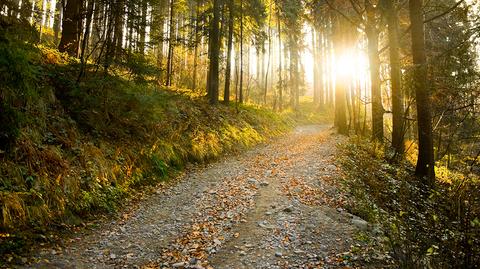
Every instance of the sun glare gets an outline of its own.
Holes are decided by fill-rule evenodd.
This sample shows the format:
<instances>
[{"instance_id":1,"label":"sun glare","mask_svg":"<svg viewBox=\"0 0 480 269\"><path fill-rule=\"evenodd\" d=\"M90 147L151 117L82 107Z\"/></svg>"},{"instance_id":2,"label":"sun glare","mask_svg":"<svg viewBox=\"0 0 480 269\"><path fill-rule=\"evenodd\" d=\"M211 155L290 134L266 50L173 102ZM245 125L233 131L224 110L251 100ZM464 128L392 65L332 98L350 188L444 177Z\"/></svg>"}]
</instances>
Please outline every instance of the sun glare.
<instances>
[{"instance_id":1,"label":"sun glare","mask_svg":"<svg viewBox=\"0 0 480 269\"><path fill-rule=\"evenodd\" d=\"M367 75L368 65L368 61L365 54L361 52L349 50L341 55L339 58L334 60L332 64L336 74L339 74L342 78L356 79L360 80L365 79Z\"/></svg>"}]
</instances>

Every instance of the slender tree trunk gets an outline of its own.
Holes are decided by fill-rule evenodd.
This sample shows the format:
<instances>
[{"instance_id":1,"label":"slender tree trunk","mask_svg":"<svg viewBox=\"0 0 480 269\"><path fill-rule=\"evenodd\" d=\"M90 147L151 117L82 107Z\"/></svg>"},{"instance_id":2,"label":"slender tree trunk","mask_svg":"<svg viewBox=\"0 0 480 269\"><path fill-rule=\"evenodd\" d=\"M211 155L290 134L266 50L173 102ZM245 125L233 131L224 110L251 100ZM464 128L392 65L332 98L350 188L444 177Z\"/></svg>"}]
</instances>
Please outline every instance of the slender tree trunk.
<instances>
[{"instance_id":1,"label":"slender tree trunk","mask_svg":"<svg viewBox=\"0 0 480 269\"><path fill-rule=\"evenodd\" d=\"M374 140L383 141L384 137L383 126L383 119L384 109L382 103L380 72L380 61L378 49L378 39L379 35L376 24L376 11L372 4L369 0L365 0L366 10L367 14L366 33L368 41L368 50L370 70L372 103L372 137Z\"/></svg>"},{"instance_id":2,"label":"slender tree trunk","mask_svg":"<svg viewBox=\"0 0 480 269\"><path fill-rule=\"evenodd\" d=\"M240 63L239 92L239 97L238 101L239 103L243 103L244 102L243 83L243 36L244 27L243 16L243 2L241 2L240 11Z\"/></svg>"},{"instance_id":3,"label":"slender tree trunk","mask_svg":"<svg viewBox=\"0 0 480 269\"><path fill-rule=\"evenodd\" d=\"M54 22L53 26L54 34L54 40L56 47L59 43L59 39L60 41L59 35L61 30L63 13L63 6L62 2L64 1L57 0L55 9L56 11L54 14Z\"/></svg>"},{"instance_id":4,"label":"slender tree trunk","mask_svg":"<svg viewBox=\"0 0 480 269\"><path fill-rule=\"evenodd\" d=\"M325 49L327 64L327 76L326 76L328 81L326 82L327 88L327 97L328 95L327 102L329 108L333 107L334 103L334 88L335 80L333 76L332 67L332 60L333 56L332 47L332 41L328 38L325 43L326 44Z\"/></svg>"},{"instance_id":5,"label":"slender tree trunk","mask_svg":"<svg viewBox=\"0 0 480 269\"><path fill-rule=\"evenodd\" d=\"M277 11L277 20L278 40L278 44L279 42L278 49L278 55L279 63L278 72L279 80L278 87L279 95L278 106L280 111L284 110L283 109L283 88L282 67L282 47L281 30L280 13Z\"/></svg>"},{"instance_id":6,"label":"slender tree trunk","mask_svg":"<svg viewBox=\"0 0 480 269\"><path fill-rule=\"evenodd\" d=\"M105 15L109 14L108 18L108 22L106 25L107 29L106 30L105 41L103 45L100 53L99 60L101 59L103 51L105 51L104 56L104 61L103 63L105 77L108 73L108 68L110 67L112 60L112 58L115 52L115 40L113 35L112 37L112 35L114 31L114 20L115 22L114 16L115 10L116 10L113 5L108 5L106 9Z\"/></svg>"},{"instance_id":7,"label":"slender tree trunk","mask_svg":"<svg viewBox=\"0 0 480 269\"><path fill-rule=\"evenodd\" d=\"M362 90L361 88L361 84L360 80L357 80L356 83L355 90L356 92L355 97L356 95L355 100L356 105L355 108L356 112L355 129L355 134L358 135L361 133L360 123L361 115L361 94Z\"/></svg>"},{"instance_id":8,"label":"slender tree trunk","mask_svg":"<svg viewBox=\"0 0 480 269\"><path fill-rule=\"evenodd\" d=\"M389 46L390 54L390 76L391 80L392 102L393 123L392 140L392 146L395 150L397 154L403 154L404 150L404 117L403 94L401 86L401 66L400 59L399 36L399 24L397 11L395 3L395 0L386 0L386 7L388 27Z\"/></svg>"},{"instance_id":9,"label":"slender tree trunk","mask_svg":"<svg viewBox=\"0 0 480 269\"><path fill-rule=\"evenodd\" d=\"M125 6L125 0L118 0L113 4L114 3L111 4L116 6L113 8L114 12L114 34L113 39L114 37L113 45L112 49L114 54L114 58L120 59L122 55L123 45L124 34Z\"/></svg>"},{"instance_id":10,"label":"slender tree trunk","mask_svg":"<svg viewBox=\"0 0 480 269\"><path fill-rule=\"evenodd\" d=\"M165 85L167 86L171 86L172 84L173 63L175 36L175 25L174 20L175 12L174 14L175 8L174 9L175 4L175 0L170 0L170 9L169 30L169 43L167 59L167 68L166 81Z\"/></svg>"},{"instance_id":11,"label":"slender tree trunk","mask_svg":"<svg viewBox=\"0 0 480 269\"><path fill-rule=\"evenodd\" d=\"M103 36L102 36L104 32L103 23L106 19L103 15L104 9L104 5L101 1L99 2L95 2L94 12L93 15L92 22L92 26L90 42L89 46L91 47L91 54L93 58L97 58L98 56L98 46L99 46Z\"/></svg>"},{"instance_id":12,"label":"slender tree trunk","mask_svg":"<svg viewBox=\"0 0 480 269\"><path fill-rule=\"evenodd\" d=\"M133 44L135 39L133 35L134 25L134 9L135 3L127 1L128 9L127 16L127 20L128 40L128 51L129 55L131 53L133 48Z\"/></svg>"},{"instance_id":13,"label":"slender tree trunk","mask_svg":"<svg viewBox=\"0 0 480 269\"><path fill-rule=\"evenodd\" d=\"M352 84L349 80L350 84L351 85L347 85L346 90L346 97L345 95L346 100L347 114L348 116L347 131L348 129L347 133L351 130L352 124L352 119L354 119L354 117L352 109L353 105L352 98L353 94L352 93L352 89L351 84Z\"/></svg>"},{"instance_id":14,"label":"slender tree trunk","mask_svg":"<svg viewBox=\"0 0 480 269\"><path fill-rule=\"evenodd\" d=\"M290 75L291 73L290 79L291 83L290 84L291 89L290 104L293 109L296 110L298 109L299 93L299 83L298 52L297 41L295 37L290 36L289 38L290 60Z\"/></svg>"},{"instance_id":15,"label":"slender tree trunk","mask_svg":"<svg viewBox=\"0 0 480 269\"><path fill-rule=\"evenodd\" d=\"M291 72L289 69L291 59L290 58L288 45L285 45L284 48L283 52L284 66L284 80L283 78L284 84L284 88L283 86L284 91L285 96L286 94L291 95L291 81L290 83L291 77ZM290 91L286 90L290 87Z\"/></svg>"},{"instance_id":16,"label":"slender tree trunk","mask_svg":"<svg viewBox=\"0 0 480 269\"><path fill-rule=\"evenodd\" d=\"M147 20L148 4L148 0L143 0L142 2L142 6L141 10L142 12L141 16L140 35L139 45L138 45L140 54L144 54L145 53L146 37Z\"/></svg>"},{"instance_id":17,"label":"slender tree trunk","mask_svg":"<svg viewBox=\"0 0 480 269\"><path fill-rule=\"evenodd\" d=\"M335 125L339 133L344 135L348 135L347 119L346 112L346 93L347 83L348 77L342 72L336 72L335 85L336 85L335 94ZM334 26L334 42L335 56L339 59L343 54L345 50L346 41L345 34L345 23L342 19L338 19Z\"/></svg>"},{"instance_id":18,"label":"slender tree trunk","mask_svg":"<svg viewBox=\"0 0 480 269\"><path fill-rule=\"evenodd\" d=\"M40 18L41 16L39 31L39 42L41 42L42 41L43 29L46 24L47 18L47 13L48 15L47 8L47 0L42 0L41 8L40 12L41 10Z\"/></svg>"},{"instance_id":19,"label":"slender tree trunk","mask_svg":"<svg viewBox=\"0 0 480 269\"><path fill-rule=\"evenodd\" d=\"M419 176L427 179L426 184L433 185L435 179L434 162L433 135L431 118L430 97L430 93L427 80L427 62L425 46L425 37L423 19L424 21L423 10L423 0L409 0L409 11L411 24L412 50L414 69L414 86L416 97L419 147L418 157L415 174Z\"/></svg>"},{"instance_id":20,"label":"slender tree trunk","mask_svg":"<svg viewBox=\"0 0 480 269\"><path fill-rule=\"evenodd\" d=\"M82 42L80 59L81 61L81 66L79 75L76 82L80 81L81 77L84 75L85 67L85 61L86 63L85 55L87 48L88 43L90 36L90 25L91 25L94 8L94 2L93 0L89 0L88 3L88 10L86 16L85 32L83 38Z\"/></svg>"},{"instance_id":21,"label":"slender tree trunk","mask_svg":"<svg viewBox=\"0 0 480 269\"><path fill-rule=\"evenodd\" d=\"M267 63L266 72L264 76L264 93L263 100L265 106L267 103L268 80L270 66L272 46L272 37L271 39L272 33L271 24L272 16L272 12L273 0L270 4L269 11L268 30L268 56ZM263 61L262 64L262 71L264 67Z\"/></svg>"},{"instance_id":22,"label":"slender tree trunk","mask_svg":"<svg viewBox=\"0 0 480 269\"><path fill-rule=\"evenodd\" d=\"M318 92L319 84L319 73L318 66L319 60L318 62L317 48L319 45L316 38L317 33L316 29L312 28L312 55L314 60L313 73L313 100L315 105L318 106L319 104L319 90Z\"/></svg>"},{"instance_id":23,"label":"slender tree trunk","mask_svg":"<svg viewBox=\"0 0 480 269\"><path fill-rule=\"evenodd\" d=\"M324 55L322 54L323 50L323 34L321 30L320 30L318 31L317 32L317 57L316 59L318 67L318 76L318 101L320 108L323 108L325 101L325 96L324 98L325 93L324 80Z\"/></svg>"},{"instance_id":24,"label":"slender tree trunk","mask_svg":"<svg viewBox=\"0 0 480 269\"><path fill-rule=\"evenodd\" d=\"M231 62L233 47L233 42L234 20L234 0L229 0L228 4L229 10L229 26L227 52L227 60L225 74L224 100L224 103L227 104L230 102L230 95L231 73Z\"/></svg>"},{"instance_id":25,"label":"slender tree trunk","mask_svg":"<svg viewBox=\"0 0 480 269\"><path fill-rule=\"evenodd\" d=\"M163 66L164 52L163 54L164 49L165 33L164 29L165 17L165 12L167 4L167 0L160 0L158 4L152 6L152 19L151 38L155 43L156 63L159 71L157 75L157 83L162 84L163 77L162 76L163 70L164 72Z\"/></svg>"},{"instance_id":26,"label":"slender tree trunk","mask_svg":"<svg viewBox=\"0 0 480 269\"><path fill-rule=\"evenodd\" d=\"M235 100L236 106L238 106L239 98L239 76L240 78L239 71L239 60L240 56L239 49L239 42L236 42L235 45L236 46L235 53L235 93Z\"/></svg>"},{"instance_id":27,"label":"slender tree trunk","mask_svg":"<svg viewBox=\"0 0 480 269\"><path fill-rule=\"evenodd\" d=\"M199 56L199 45L200 41L199 32L200 22L199 24L200 18L200 1L197 1L196 6L196 13L194 35L194 50L193 77L193 84L192 88L195 90L197 87L197 78L198 72L197 72Z\"/></svg>"},{"instance_id":28,"label":"slender tree trunk","mask_svg":"<svg viewBox=\"0 0 480 269\"><path fill-rule=\"evenodd\" d=\"M250 58L250 52L251 46L247 46L246 53L247 57L246 58L246 64L245 71L244 71L246 75L246 86L244 91L243 100L244 102L248 102L250 95L250 84L251 80L250 73L250 63L251 65Z\"/></svg>"},{"instance_id":29,"label":"slender tree trunk","mask_svg":"<svg viewBox=\"0 0 480 269\"><path fill-rule=\"evenodd\" d=\"M213 0L213 17L211 21L209 39L210 54L209 73L209 78L207 87L209 100L210 104L218 104L219 86L219 66L220 44L220 27L219 23L220 11L220 5L219 0Z\"/></svg>"}]
</instances>

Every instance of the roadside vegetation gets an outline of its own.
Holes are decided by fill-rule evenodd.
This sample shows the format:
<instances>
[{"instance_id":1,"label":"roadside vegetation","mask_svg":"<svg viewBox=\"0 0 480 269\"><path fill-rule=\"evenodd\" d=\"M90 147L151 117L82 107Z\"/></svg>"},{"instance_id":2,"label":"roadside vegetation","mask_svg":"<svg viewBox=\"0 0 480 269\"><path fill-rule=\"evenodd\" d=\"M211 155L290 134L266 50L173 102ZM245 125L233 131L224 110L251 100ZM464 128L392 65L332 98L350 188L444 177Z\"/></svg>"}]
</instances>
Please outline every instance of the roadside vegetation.
<instances>
[{"instance_id":1,"label":"roadside vegetation","mask_svg":"<svg viewBox=\"0 0 480 269\"><path fill-rule=\"evenodd\" d=\"M428 188L413 175L414 167L414 161L392 159L392 151L379 145L358 137L353 137L340 146L342 154L339 162L344 172L344 190L352 196L348 210L375 225L380 225L388 246L393 256L402 268L461 268L473 268L480 263L480 178L475 174L450 170L443 166L436 166L437 180L432 188Z\"/></svg>"}]
</instances>

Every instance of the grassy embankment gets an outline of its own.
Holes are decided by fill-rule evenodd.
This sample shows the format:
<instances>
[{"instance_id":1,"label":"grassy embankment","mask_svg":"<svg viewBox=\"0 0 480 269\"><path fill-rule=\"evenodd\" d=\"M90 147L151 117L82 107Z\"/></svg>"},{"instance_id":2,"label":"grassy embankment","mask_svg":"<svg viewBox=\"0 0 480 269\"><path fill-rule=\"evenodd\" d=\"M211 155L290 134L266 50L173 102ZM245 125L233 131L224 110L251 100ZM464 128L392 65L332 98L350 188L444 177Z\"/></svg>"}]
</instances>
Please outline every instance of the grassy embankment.
<instances>
[{"instance_id":1,"label":"grassy embankment","mask_svg":"<svg viewBox=\"0 0 480 269\"><path fill-rule=\"evenodd\" d=\"M155 83L132 81L125 77L89 70L86 79L77 84L78 62L46 47L37 47L23 43L0 42L0 79L2 83L0 97L0 204L1 208L0 223L0 254L8 253L22 246L22 231L36 229L39 234L48 226L53 227L77 225L94 213L115 211L121 203L147 186L153 186L169 178L189 163L204 163L215 159L225 153L238 151L255 145L287 132L296 124L324 121L320 113L316 113L311 104L304 107L300 114L289 111L278 113L250 105L243 105L239 107L222 105L210 106L202 97L185 90L160 88Z\"/></svg>"}]
</instances>

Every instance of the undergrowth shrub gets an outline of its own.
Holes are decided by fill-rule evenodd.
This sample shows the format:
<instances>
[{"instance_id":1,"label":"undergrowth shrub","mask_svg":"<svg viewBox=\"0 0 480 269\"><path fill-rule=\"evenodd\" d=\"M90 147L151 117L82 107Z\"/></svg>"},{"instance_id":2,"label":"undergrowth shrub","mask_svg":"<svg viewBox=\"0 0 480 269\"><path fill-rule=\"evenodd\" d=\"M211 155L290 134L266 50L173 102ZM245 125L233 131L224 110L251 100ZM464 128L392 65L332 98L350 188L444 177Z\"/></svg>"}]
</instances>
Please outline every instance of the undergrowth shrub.
<instances>
[{"instance_id":1,"label":"undergrowth shrub","mask_svg":"<svg viewBox=\"0 0 480 269\"><path fill-rule=\"evenodd\" d=\"M478 176L470 174L465 175L457 172L439 173L435 187L430 189L423 185L419 179L413 176L414 169L408 161L391 160L387 158L385 151L382 147L358 138L354 138L341 146L343 156L340 161L345 171L345 188L354 198L354 203L350 205L349 210L371 222L382 224L385 235L388 237L392 252L402 268L476 268L480 262L480 195L480 183ZM440 170L447 168L436 168Z\"/></svg>"},{"instance_id":2,"label":"undergrowth shrub","mask_svg":"<svg viewBox=\"0 0 480 269\"><path fill-rule=\"evenodd\" d=\"M18 42L13 42L8 39L4 39L0 41L0 138L0 149L7 150L18 137L20 133L20 129L24 118L23 115L26 108L37 100L37 93L34 85L38 81L39 68L31 64L33 56L36 50L33 46L29 46Z\"/></svg>"}]
</instances>

